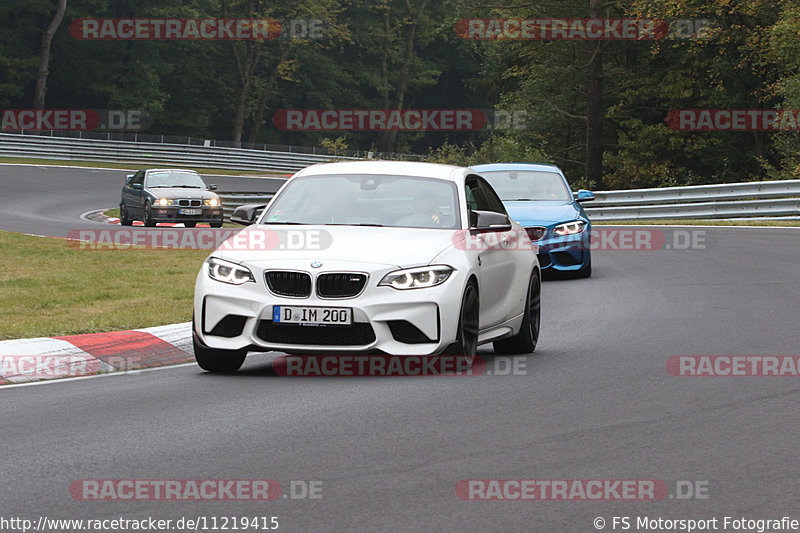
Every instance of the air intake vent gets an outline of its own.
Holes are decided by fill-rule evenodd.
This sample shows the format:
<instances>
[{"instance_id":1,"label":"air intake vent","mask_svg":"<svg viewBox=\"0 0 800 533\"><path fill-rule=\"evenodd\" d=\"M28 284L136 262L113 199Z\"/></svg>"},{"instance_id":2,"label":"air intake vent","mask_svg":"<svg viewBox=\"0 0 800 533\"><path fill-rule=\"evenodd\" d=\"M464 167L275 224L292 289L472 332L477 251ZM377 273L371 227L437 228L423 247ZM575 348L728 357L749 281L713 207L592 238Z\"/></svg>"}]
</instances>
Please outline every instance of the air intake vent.
<instances>
[{"instance_id":1,"label":"air intake vent","mask_svg":"<svg viewBox=\"0 0 800 533\"><path fill-rule=\"evenodd\" d=\"M387 322L394 339L405 344L418 344L435 342L439 339L430 339L420 330L416 326L409 322L404 320L394 320Z\"/></svg>"},{"instance_id":2,"label":"air intake vent","mask_svg":"<svg viewBox=\"0 0 800 533\"><path fill-rule=\"evenodd\" d=\"M544 235L546 231L546 227L535 226L533 227L526 227L525 230L531 240L535 242L541 239Z\"/></svg>"},{"instance_id":3,"label":"air intake vent","mask_svg":"<svg viewBox=\"0 0 800 533\"><path fill-rule=\"evenodd\" d=\"M277 344L331 346L365 346L375 341L375 335L370 323L354 323L348 326L307 326L291 324L276 324L271 321L264 320L259 323L257 333L258 337L264 341Z\"/></svg>"},{"instance_id":4,"label":"air intake vent","mask_svg":"<svg viewBox=\"0 0 800 533\"><path fill-rule=\"evenodd\" d=\"M209 334L215 336L225 337L230 338L238 336L242 333L247 317L238 315L227 315L219 322L214 327Z\"/></svg>"}]
</instances>

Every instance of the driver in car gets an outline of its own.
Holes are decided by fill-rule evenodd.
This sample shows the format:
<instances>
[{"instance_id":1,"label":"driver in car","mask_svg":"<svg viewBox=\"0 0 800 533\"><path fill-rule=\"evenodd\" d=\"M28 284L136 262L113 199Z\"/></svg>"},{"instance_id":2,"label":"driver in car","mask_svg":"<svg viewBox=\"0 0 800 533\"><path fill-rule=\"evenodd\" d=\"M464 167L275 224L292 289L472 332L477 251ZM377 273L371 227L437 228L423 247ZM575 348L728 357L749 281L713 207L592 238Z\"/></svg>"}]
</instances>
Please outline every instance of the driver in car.
<instances>
[{"instance_id":1,"label":"driver in car","mask_svg":"<svg viewBox=\"0 0 800 533\"><path fill-rule=\"evenodd\" d=\"M427 190L417 191L413 197L414 209L414 213L401 218L397 223L401 225L424 227L437 227L442 225L438 212L436 198L434 194Z\"/></svg>"}]
</instances>

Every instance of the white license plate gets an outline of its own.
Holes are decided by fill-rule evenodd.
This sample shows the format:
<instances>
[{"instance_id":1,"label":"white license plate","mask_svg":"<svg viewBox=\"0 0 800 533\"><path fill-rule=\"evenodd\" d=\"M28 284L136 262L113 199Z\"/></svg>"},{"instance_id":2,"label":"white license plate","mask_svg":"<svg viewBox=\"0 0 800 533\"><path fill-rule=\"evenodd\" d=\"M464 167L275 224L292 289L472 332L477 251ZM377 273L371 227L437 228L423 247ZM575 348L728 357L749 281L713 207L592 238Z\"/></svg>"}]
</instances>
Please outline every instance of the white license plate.
<instances>
[{"instance_id":1,"label":"white license plate","mask_svg":"<svg viewBox=\"0 0 800 533\"><path fill-rule=\"evenodd\" d=\"M350 325L352 322L352 308L316 307L286 306L273 306L273 323L290 324L338 325Z\"/></svg>"},{"instance_id":2,"label":"white license plate","mask_svg":"<svg viewBox=\"0 0 800 533\"><path fill-rule=\"evenodd\" d=\"M187 215L201 215L202 213L202 209L180 209L178 214Z\"/></svg>"}]
</instances>

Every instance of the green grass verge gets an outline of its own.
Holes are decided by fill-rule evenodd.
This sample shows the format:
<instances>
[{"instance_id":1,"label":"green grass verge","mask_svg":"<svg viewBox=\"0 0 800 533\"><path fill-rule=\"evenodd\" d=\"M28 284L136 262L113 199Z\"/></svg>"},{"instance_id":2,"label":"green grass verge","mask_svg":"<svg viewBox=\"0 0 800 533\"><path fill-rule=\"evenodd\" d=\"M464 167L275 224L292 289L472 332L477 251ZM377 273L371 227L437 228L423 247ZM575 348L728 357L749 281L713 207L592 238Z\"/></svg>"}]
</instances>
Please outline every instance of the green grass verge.
<instances>
[{"instance_id":1,"label":"green grass verge","mask_svg":"<svg viewBox=\"0 0 800 533\"><path fill-rule=\"evenodd\" d=\"M102 168L132 170L138 170L144 168L167 168L171 165L165 164L160 164L156 162L126 163L82 161L45 159L35 158L11 157L0 157L0 163L15 164L46 165L55 165ZM261 171L256 171L190 167L194 170L201 174L212 175L256 175L274 177L284 177L287 173L277 172L273 173Z\"/></svg>"},{"instance_id":2,"label":"green grass verge","mask_svg":"<svg viewBox=\"0 0 800 533\"><path fill-rule=\"evenodd\" d=\"M767 226L800 227L800 221L790 220L773 220L734 221L718 220L702 220L698 219L684 220L668 220L631 220L609 221L593 221L593 225L605 225L609 226L618 225L696 225L719 226L756 226L754 227Z\"/></svg>"},{"instance_id":3,"label":"green grass verge","mask_svg":"<svg viewBox=\"0 0 800 533\"><path fill-rule=\"evenodd\" d=\"M66 240L29 236L0 230L0 339L24 338L132 329L191 321L194 284L198 272L209 251L147 248L83 250L72 248Z\"/></svg>"}]
</instances>

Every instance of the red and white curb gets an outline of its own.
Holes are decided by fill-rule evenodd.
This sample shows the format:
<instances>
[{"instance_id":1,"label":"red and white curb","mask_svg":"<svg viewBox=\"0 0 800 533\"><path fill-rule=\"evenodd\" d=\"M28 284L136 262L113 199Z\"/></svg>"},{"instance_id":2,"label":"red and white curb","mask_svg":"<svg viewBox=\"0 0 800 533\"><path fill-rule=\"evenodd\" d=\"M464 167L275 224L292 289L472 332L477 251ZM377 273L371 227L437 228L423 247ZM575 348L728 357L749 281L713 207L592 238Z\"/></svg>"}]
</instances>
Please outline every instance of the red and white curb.
<instances>
[{"instance_id":1,"label":"red and white curb","mask_svg":"<svg viewBox=\"0 0 800 533\"><path fill-rule=\"evenodd\" d=\"M0 341L0 385L72 377L86 376L101 373L142 369L192 362L191 322L133 330L52 337Z\"/></svg>"}]
</instances>

